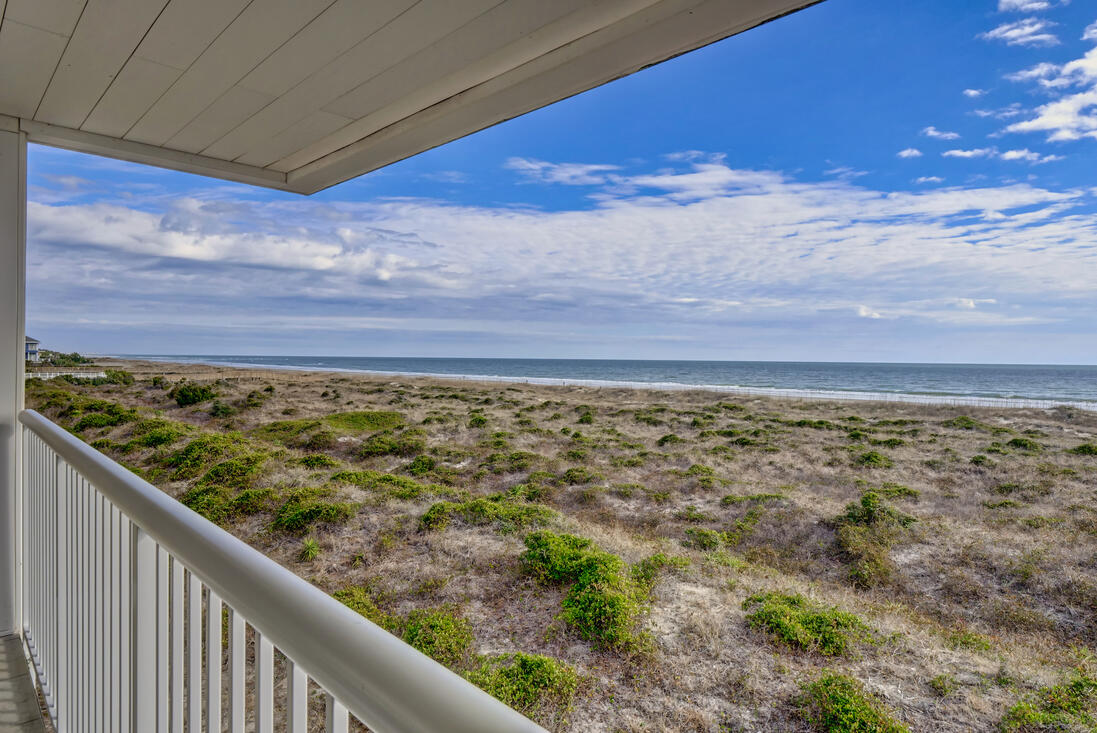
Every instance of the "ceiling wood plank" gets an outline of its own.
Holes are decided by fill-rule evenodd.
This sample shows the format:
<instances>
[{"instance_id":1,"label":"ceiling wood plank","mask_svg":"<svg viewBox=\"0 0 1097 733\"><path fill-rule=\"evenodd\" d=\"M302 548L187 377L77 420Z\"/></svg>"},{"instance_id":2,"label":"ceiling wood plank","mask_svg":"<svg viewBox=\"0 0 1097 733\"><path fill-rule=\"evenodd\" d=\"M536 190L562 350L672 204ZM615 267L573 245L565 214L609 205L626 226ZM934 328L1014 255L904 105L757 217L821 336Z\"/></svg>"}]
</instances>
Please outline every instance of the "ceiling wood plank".
<instances>
[{"instance_id":1,"label":"ceiling wood plank","mask_svg":"<svg viewBox=\"0 0 1097 733\"><path fill-rule=\"evenodd\" d=\"M125 138L156 145L163 145L268 56L331 4L333 0L254 0L126 134Z\"/></svg>"},{"instance_id":2,"label":"ceiling wood plank","mask_svg":"<svg viewBox=\"0 0 1097 733\"><path fill-rule=\"evenodd\" d=\"M67 42L66 37L17 22L5 16L0 29L0 70L7 70L0 74L0 113L16 117L33 117Z\"/></svg>"},{"instance_id":3,"label":"ceiling wood plank","mask_svg":"<svg viewBox=\"0 0 1097 733\"><path fill-rule=\"evenodd\" d=\"M184 128L167 142L167 147L196 153L200 151L225 130L234 128L249 118L272 101L275 97L235 85L202 112Z\"/></svg>"},{"instance_id":4,"label":"ceiling wood plank","mask_svg":"<svg viewBox=\"0 0 1097 733\"><path fill-rule=\"evenodd\" d=\"M616 0L612 2L579 3L576 11L525 34L514 36L520 39L484 56L470 58L465 64L441 62L443 68L454 68L455 72L438 77L439 59L429 48L414 59L417 68L406 71L403 66L392 68L325 107L326 111L333 111L356 120L338 132L272 164L276 170L289 171L306 164L460 92L492 79L504 71L527 62L590 33L609 26L653 4L659 0ZM457 33L445 40L458 42L457 50L446 45L446 54L461 54L461 46L478 49ZM411 78L401 78L406 72Z\"/></svg>"},{"instance_id":5,"label":"ceiling wood plank","mask_svg":"<svg viewBox=\"0 0 1097 733\"><path fill-rule=\"evenodd\" d=\"M320 69L326 66L348 50L386 25L419 0L377 0L367 3L356 0L339 0L255 68L240 82L242 86L276 96L283 94Z\"/></svg>"},{"instance_id":6,"label":"ceiling wood plank","mask_svg":"<svg viewBox=\"0 0 1097 733\"><path fill-rule=\"evenodd\" d=\"M119 73L80 129L121 138L170 87L239 13L249 0L172 0L159 16L127 64Z\"/></svg>"},{"instance_id":7,"label":"ceiling wood plank","mask_svg":"<svg viewBox=\"0 0 1097 733\"><path fill-rule=\"evenodd\" d=\"M237 162L260 167L264 167L296 150L345 126L352 121L348 118L321 110L313 113L252 150L248 154L237 159Z\"/></svg>"},{"instance_id":8,"label":"ceiling wood plank","mask_svg":"<svg viewBox=\"0 0 1097 733\"><path fill-rule=\"evenodd\" d=\"M183 72L179 70L134 55L118 74L113 82L80 128L91 132L121 138L129 128Z\"/></svg>"},{"instance_id":9,"label":"ceiling wood plank","mask_svg":"<svg viewBox=\"0 0 1097 733\"><path fill-rule=\"evenodd\" d=\"M187 69L243 10L251 0L171 0L136 50L136 55L153 62L183 70Z\"/></svg>"},{"instance_id":10,"label":"ceiling wood plank","mask_svg":"<svg viewBox=\"0 0 1097 733\"><path fill-rule=\"evenodd\" d=\"M89 0L64 52L35 116L40 121L72 128L79 128L135 49L164 6L167 0Z\"/></svg>"},{"instance_id":11,"label":"ceiling wood plank","mask_svg":"<svg viewBox=\"0 0 1097 733\"><path fill-rule=\"evenodd\" d=\"M71 36L87 0L9 0L2 13L4 18L67 37Z\"/></svg>"},{"instance_id":12,"label":"ceiling wood plank","mask_svg":"<svg viewBox=\"0 0 1097 733\"><path fill-rule=\"evenodd\" d=\"M436 41L491 7L501 0L463 0L459 2L421 2L286 93L245 123L227 134L203 151L205 155L232 160L247 152L256 140L276 134L359 84L365 79Z\"/></svg>"}]
</instances>

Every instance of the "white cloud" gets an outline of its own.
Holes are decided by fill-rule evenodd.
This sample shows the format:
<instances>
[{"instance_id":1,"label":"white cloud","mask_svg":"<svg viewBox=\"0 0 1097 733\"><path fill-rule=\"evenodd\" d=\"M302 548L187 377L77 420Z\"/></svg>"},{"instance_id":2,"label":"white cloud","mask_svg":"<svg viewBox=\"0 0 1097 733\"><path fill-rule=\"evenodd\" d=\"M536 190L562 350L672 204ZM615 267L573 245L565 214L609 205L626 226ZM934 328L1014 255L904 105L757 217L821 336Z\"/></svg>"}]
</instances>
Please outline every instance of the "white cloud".
<instances>
[{"instance_id":1,"label":"white cloud","mask_svg":"<svg viewBox=\"0 0 1097 733\"><path fill-rule=\"evenodd\" d=\"M941 183L945 180L941 177L935 176L925 176L914 179L914 183L918 184Z\"/></svg>"},{"instance_id":2,"label":"white cloud","mask_svg":"<svg viewBox=\"0 0 1097 733\"><path fill-rule=\"evenodd\" d=\"M1031 67L1005 75L1006 80L1018 82L1050 78L1058 75L1061 67L1056 64L1048 62L1041 62Z\"/></svg>"},{"instance_id":3,"label":"white cloud","mask_svg":"<svg viewBox=\"0 0 1097 733\"><path fill-rule=\"evenodd\" d=\"M1097 21L1086 27L1083 33L1082 40L1097 41Z\"/></svg>"},{"instance_id":4,"label":"white cloud","mask_svg":"<svg viewBox=\"0 0 1097 733\"><path fill-rule=\"evenodd\" d=\"M928 126L921 131L922 135L935 139L950 140L958 139L961 136L955 132L937 130L935 126Z\"/></svg>"},{"instance_id":5,"label":"white cloud","mask_svg":"<svg viewBox=\"0 0 1097 733\"><path fill-rule=\"evenodd\" d=\"M991 157L995 155L997 151L993 148L978 148L976 149L953 149L942 152L942 157L961 158L965 159Z\"/></svg>"},{"instance_id":6,"label":"white cloud","mask_svg":"<svg viewBox=\"0 0 1097 733\"><path fill-rule=\"evenodd\" d=\"M1000 40L1009 45L1036 46L1051 46L1058 45L1060 41L1057 36L1047 31L1057 24L1040 18L1031 17L1022 20L1002 24L988 32L982 33L979 37L988 40Z\"/></svg>"},{"instance_id":7,"label":"white cloud","mask_svg":"<svg viewBox=\"0 0 1097 733\"><path fill-rule=\"evenodd\" d=\"M1033 163L1044 163L1062 160L1064 156L1055 155L1051 154L1047 155L1042 155L1026 148L1024 149L1008 150L1003 152L999 156L1001 160L1008 161L1013 161L1018 160Z\"/></svg>"},{"instance_id":8,"label":"white cloud","mask_svg":"<svg viewBox=\"0 0 1097 733\"><path fill-rule=\"evenodd\" d=\"M191 196L171 208L145 200L138 209L113 200L28 206L34 320L61 323L95 312L95 321L139 324L156 333L184 327L254 335L288 329L444 333L443 346L480 344L474 338L585 338L602 345L618 334L651 333L652 337L704 341L750 332L829 333L857 318L899 324L1016 328L1097 309L1092 283L1097 214L1087 213L1088 192L1047 190L1026 184L888 191L845 180L803 181L777 171L736 169L721 163L684 161L672 168L616 177L600 187L598 204L552 211L518 206L467 206L414 198L363 202L291 200L249 201L233 191ZM976 303L992 298L1026 305L1023 311L956 305L958 296Z\"/></svg>"},{"instance_id":9,"label":"white cloud","mask_svg":"<svg viewBox=\"0 0 1097 733\"><path fill-rule=\"evenodd\" d=\"M1022 115L1026 112L1020 103L1013 103L1005 107L994 110L978 109L974 111L975 115L984 118L1009 119Z\"/></svg>"},{"instance_id":10,"label":"white cloud","mask_svg":"<svg viewBox=\"0 0 1097 733\"><path fill-rule=\"evenodd\" d=\"M1048 0L998 0L998 12L1035 12L1045 10L1051 8L1051 2Z\"/></svg>"},{"instance_id":11,"label":"white cloud","mask_svg":"<svg viewBox=\"0 0 1097 733\"><path fill-rule=\"evenodd\" d=\"M1015 123L1006 128L1006 132L1046 132L1048 141L1071 141L1089 137L1097 140L1097 88L1089 91L1066 96L1037 108L1035 118Z\"/></svg>"},{"instance_id":12,"label":"white cloud","mask_svg":"<svg viewBox=\"0 0 1097 733\"><path fill-rule=\"evenodd\" d=\"M897 153L897 157L906 159L913 158L922 157L923 153L919 149L915 148L907 148L902 150Z\"/></svg>"},{"instance_id":13,"label":"white cloud","mask_svg":"<svg viewBox=\"0 0 1097 733\"><path fill-rule=\"evenodd\" d=\"M978 98L986 94L985 90L968 88L963 90L964 97L972 98Z\"/></svg>"},{"instance_id":14,"label":"white cloud","mask_svg":"<svg viewBox=\"0 0 1097 733\"><path fill-rule=\"evenodd\" d=\"M603 164L551 163L543 161L518 157L513 157L505 162L504 167L516 171L529 181L536 182L569 185L599 185L607 182L607 173L618 170L620 166Z\"/></svg>"}]
</instances>

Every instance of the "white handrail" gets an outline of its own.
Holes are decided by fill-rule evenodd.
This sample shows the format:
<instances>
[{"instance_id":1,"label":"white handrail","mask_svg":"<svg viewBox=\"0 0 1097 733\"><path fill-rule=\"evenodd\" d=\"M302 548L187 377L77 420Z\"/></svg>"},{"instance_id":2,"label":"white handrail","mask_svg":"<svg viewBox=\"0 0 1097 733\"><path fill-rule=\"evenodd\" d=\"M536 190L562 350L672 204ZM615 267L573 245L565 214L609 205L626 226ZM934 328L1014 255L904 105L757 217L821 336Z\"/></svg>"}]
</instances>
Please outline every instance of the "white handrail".
<instances>
[{"instance_id":1,"label":"white handrail","mask_svg":"<svg viewBox=\"0 0 1097 733\"><path fill-rule=\"evenodd\" d=\"M210 602L219 597L230 609L230 626L236 613L257 631L256 648L271 643L331 696L329 706L342 707L378 733L404 731L490 732L543 731L541 727L356 613L227 532L187 508L34 411L21 412L19 421L108 502L107 508L90 506L94 517L116 509L138 529L170 556L173 578L184 569L208 589ZM148 619L139 618L143 609L155 608L158 587L149 587L158 572L141 561L150 545L143 537L125 548L135 561L127 576L133 578L133 634L149 633ZM151 681L134 679L134 708L147 704L138 693L150 690ZM50 462L41 458L27 462L29 472ZM31 503L40 508L48 497L40 494ZM38 520L47 530L54 513ZM36 581L32 574L23 575L28 588ZM74 694L78 691L62 685L62 692ZM78 505L75 512L87 512L89 507ZM31 597L46 598L50 589ZM53 487L56 496L61 496L62 487ZM47 645L61 643L56 639L48 639Z\"/></svg>"}]
</instances>

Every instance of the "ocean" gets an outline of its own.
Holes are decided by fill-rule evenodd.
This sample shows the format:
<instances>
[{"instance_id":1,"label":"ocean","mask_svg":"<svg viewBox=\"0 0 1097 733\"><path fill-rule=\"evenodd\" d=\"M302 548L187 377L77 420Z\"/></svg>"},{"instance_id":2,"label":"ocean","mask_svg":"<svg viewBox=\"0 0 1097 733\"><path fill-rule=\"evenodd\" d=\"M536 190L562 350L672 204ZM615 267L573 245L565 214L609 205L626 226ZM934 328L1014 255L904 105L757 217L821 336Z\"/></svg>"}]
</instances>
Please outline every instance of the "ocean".
<instances>
[{"instance_id":1,"label":"ocean","mask_svg":"<svg viewBox=\"0 0 1097 733\"><path fill-rule=\"evenodd\" d=\"M444 376L486 380L602 386L630 386L669 389L702 388L725 392L808 398L863 399L975 405L1046 407L1064 403L1097 410L1097 366L1041 365L939 364L727 361L447 358L201 355L116 355L120 357L224 365L316 370L331 370L390 374Z\"/></svg>"}]
</instances>

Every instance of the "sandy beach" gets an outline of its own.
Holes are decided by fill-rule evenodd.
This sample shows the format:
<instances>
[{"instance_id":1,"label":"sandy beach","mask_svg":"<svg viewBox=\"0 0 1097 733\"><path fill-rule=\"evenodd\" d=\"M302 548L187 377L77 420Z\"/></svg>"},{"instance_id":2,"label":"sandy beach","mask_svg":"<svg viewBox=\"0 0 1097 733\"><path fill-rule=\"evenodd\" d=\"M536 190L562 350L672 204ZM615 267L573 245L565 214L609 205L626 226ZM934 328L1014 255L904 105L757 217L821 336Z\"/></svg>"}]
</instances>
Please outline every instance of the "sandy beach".
<instances>
[{"instance_id":1,"label":"sandy beach","mask_svg":"<svg viewBox=\"0 0 1097 733\"><path fill-rule=\"evenodd\" d=\"M1078 674L1094 675L1097 611L1097 414L1069 407L1046 409L776 399L753 395L488 382L423 377L252 369L140 361L100 361L115 376L98 384L31 380L26 403L361 613L498 695L514 653L545 658L550 680L509 701L553 731L809 730L807 690L832 669L859 681L887 713L916 731L990 730L1017 715L1015 706ZM432 624L431 642L423 642L424 618Z\"/></svg>"}]
</instances>

